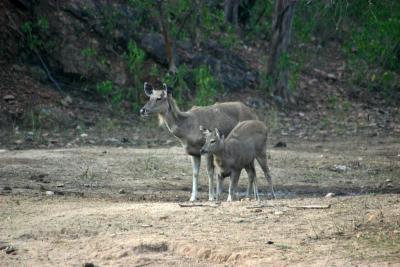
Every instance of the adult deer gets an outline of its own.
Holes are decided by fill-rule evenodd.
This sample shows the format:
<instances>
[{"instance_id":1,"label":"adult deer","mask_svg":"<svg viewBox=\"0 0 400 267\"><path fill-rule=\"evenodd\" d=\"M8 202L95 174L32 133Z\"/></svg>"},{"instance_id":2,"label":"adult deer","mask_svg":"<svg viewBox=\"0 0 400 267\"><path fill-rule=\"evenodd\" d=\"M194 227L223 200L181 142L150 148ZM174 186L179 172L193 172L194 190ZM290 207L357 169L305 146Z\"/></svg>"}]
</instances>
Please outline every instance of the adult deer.
<instances>
[{"instance_id":1,"label":"adult deer","mask_svg":"<svg viewBox=\"0 0 400 267\"><path fill-rule=\"evenodd\" d=\"M199 107L195 107L185 112L180 110L172 96L172 89L165 84L163 90L155 90L149 83L145 82L144 87L145 94L150 98L140 111L141 116L158 115L161 123L164 123L171 133L180 140L187 154L192 157L193 177L192 192L190 201L194 201L197 199L198 187L198 181L201 159L201 155L200 151L205 142L205 138L203 134L200 130L200 125L210 129L218 128L223 135L228 135L233 128L241 121L250 120L258 120L257 115L250 108L239 102L235 102L217 103L211 106ZM214 200L215 195L214 188L214 165L212 156L207 156L207 172L209 179L209 201Z\"/></svg>"}]
</instances>

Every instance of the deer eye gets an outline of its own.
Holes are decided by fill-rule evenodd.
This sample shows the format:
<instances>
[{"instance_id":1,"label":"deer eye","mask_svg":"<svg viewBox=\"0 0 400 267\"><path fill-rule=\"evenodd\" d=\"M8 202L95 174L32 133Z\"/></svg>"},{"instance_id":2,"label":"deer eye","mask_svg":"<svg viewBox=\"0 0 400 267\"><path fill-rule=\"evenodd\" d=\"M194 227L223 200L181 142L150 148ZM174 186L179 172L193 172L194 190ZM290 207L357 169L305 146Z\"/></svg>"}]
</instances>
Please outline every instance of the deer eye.
<instances>
[{"instance_id":1,"label":"deer eye","mask_svg":"<svg viewBox=\"0 0 400 267\"><path fill-rule=\"evenodd\" d=\"M209 143L215 143L215 140L213 139L209 141L211 142Z\"/></svg>"},{"instance_id":2,"label":"deer eye","mask_svg":"<svg viewBox=\"0 0 400 267\"><path fill-rule=\"evenodd\" d=\"M156 97L156 101L158 101L162 99L161 97L157 98Z\"/></svg>"}]
</instances>

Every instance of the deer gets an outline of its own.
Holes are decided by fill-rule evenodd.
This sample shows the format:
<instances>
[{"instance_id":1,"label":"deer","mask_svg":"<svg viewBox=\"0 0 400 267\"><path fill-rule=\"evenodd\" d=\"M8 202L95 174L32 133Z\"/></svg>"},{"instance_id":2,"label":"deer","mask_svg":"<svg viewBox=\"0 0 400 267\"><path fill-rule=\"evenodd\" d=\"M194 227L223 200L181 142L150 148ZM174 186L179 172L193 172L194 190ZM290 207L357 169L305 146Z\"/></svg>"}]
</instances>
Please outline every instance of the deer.
<instances>
[{"instance_id":1,"label":"deer","mask_svg":"<svg viewBox=\"0 0 400 267\"><path fill-rule=\"evenodd\" d=\"M245 169L248 174L249 182L247 189L247 197L249 197L253 186L255 199L259 200L257 181L254 162L256 159L264 173L264 175L268 182L273 198L275 198L275 194L270 171L268 167L266 150L267 144L267 134L268 130L264 123L258 120L249 120L247 121L239 122L229 134L226 139L223 133L217 128L211 131L203 126L199 127L206 139L205 143L201 149L201 154L213 155L214 162L217 167L217 188L216 199L218 200L222 190L222 183L224 178L229 176L229 192L227 201L232 201L233 197L232 195L237 193L237 186L242 169Z\"/></svg>"},{"instance_id":2,"label":"deer","mask_svg":"<svg viewBox=\"0 0 400 267\"><path fill-rule=\"evenodd\" d=\"M194 107L187 111L181 111L173 97L173 89L164 83L162 90L155 90L151 84L144 82L144 91L149 100L141 109L139 114L143 117L154 115L158 115L160 123L165 125L169 132L173 134L181 143L186 153L191 156L193 174L192 179L192 191L190 201L196 201L198 193L198 182L201 160L201 155L200 151L205 142L205 138L199 128L202 125L208 128L218 128L224 134L228 135L233 128L241 121L250 120L258 120L257 116L253 110L240 102L232 102L216 103L210 106ZM209 190L209 201L213 201L215 197L214 182L214 167L212 154L206 156Z\"/></svg>"}]
</instances>

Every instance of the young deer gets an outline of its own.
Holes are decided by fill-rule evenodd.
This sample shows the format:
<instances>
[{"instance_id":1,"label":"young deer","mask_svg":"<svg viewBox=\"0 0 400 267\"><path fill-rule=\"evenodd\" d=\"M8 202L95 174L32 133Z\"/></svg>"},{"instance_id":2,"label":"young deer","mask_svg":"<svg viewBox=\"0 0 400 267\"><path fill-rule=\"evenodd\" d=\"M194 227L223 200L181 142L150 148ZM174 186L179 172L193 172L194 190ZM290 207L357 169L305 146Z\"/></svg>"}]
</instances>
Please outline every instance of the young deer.
<instances>
[{"instance_id":1,"label":"young deer","mask_svg":"<svg viewBox=\"0 0 400 267\"><path fill-rule=\"evenodd\" d=\"M172 96L172 89L164 83L164 90L156 90L148 83L144 83L144 90L149 100L140 111L141 116L155 115L158 114L160 122L164 123L170 132L180 140L187 154L192 155L193 179L192 193L190 201L195 201L197 198L198 179L200 167L201 156L200 149L204 145L205 139L202 133L199 129L200 125L213 129L218 128L222 133L227 135L240 121L249 120L258 120L257 115L250 108L239 102L235 102L217 103L211 106L199 107L194 107L188 111L184 112L180 110ZM214 183L213 179L214 173L213 156L207 156L207 171L209 178L209 200L214 200Z\"/></svg>"},{"instance_id":2,"label":"young deer","mask_svg":"<svg viewBox=\"0 0 400 267\"><path fill-rule=\"evenodd\" d=\"M257 120L249 120L238 123L225 140L224 135L216 127L213 131L201 129L206 138L206 141L200 152L213 155L215 164L218 169L217 173L218 177L217 182L217 200L222 190L222 181L224 177L230 176L228 201L232 201L232 194L237 192L237 186L241 171L244 167L249 177L249 182L246 195L250 196L252 185L254 189L254 195L257 200L259 199L254 162L255 159L260 165L268 182L273 198L275 198L275 195L269 169L267 165L267 156L266 152L267 138L267 127L261 122Z\"/></svg>"}]
</instances>

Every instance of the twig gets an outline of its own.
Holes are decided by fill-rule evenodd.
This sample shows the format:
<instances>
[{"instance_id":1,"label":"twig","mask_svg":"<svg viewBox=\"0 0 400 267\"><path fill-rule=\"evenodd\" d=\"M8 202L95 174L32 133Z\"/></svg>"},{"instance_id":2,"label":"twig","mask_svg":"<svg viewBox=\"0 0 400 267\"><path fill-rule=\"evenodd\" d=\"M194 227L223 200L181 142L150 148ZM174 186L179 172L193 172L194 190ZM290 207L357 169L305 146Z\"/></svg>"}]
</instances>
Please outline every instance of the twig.
<instances>
[{"instance_id":1,"label":"twig","mask_svg":"<svg viewBox=\"0 0 400 267\"><path fill-rule=\"evenodd\" d=\"M59 91L63 91L62 90L59 84L54 78L50 72L47 66L39 53L35 48L34 51L36 55L39 59L43 68L46 73L48 78L55 86Z\"/></svg>"},{"instance_id":2,"label":"twig","mask_svg":"<svg viewBox=\"0 0 400 267\"><path fill-rule=\"evenodd\" d=\"M327 205L312 205L296 206L288 206L289 208L304 209L329 209L331 206L331 204Z\"/></svg>"},{"instance_id":3,"label":"twig","mask_svg":"<svg viewBox=\"0 0 400 267\"><path fill-rule=\"evenodd\" d=\"M196 203L186 204L182 203L178 203L179 206L182 207L211 207L215 208L219 206L220 204L221 203L209 204Z\"/></svg>"},{"instance_id":4,"label":"twig","mask_svg":"<svg viewBox=\"0 0 400 267\"><path fill-rule=\"evenodd\" d=\"M140 267L149 265L155 263L153 262L149 262L145 263L139 264L132 266L135 267Z\"/></svg>"},{"instance_id":5,"label":"twig","mask_svg":"<svg viewBox=\"0 0 400 267\"><path fill-rule=\"evenodd\" d=\"M313 70L322 77L326 79L330 79L336 81L340 80L337 78L339 77L337 77L333 74L332 73L328 73L319 69L315 68Z\"/></svg>"},{"instance_id":6,"label":"twig","mask_svg":"<svg viewBox=\"0 0 400 267\"><path fill-rule=\"evenodd\" d=\"M58 83L51 74L47 66L41 56L37 50L38 49L33 49L33 51L38 58L41 63L42 67L46 73L46 74L48 78L55 86L58 90L62 91L62 90ZM26 37L24 33L23 33L19 30L17 25L11 16L7 14L7 16L9 20L13 25L11 26L21 37L24 41L25 43L26 41Z\"/></svg>"},{"instance_id":7,"label":"twig","mask_svg":"<svg viewBox=\"0 0 400 267\"><path fill-rule=\"evenodd\" d=\"M253 206L247 206L246 209L257 209L267 207L264 205L257 205Z\"/></svg>"}]
</instances>

